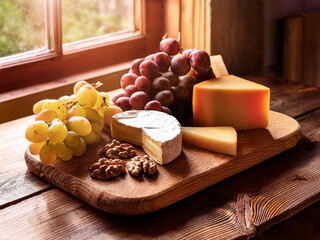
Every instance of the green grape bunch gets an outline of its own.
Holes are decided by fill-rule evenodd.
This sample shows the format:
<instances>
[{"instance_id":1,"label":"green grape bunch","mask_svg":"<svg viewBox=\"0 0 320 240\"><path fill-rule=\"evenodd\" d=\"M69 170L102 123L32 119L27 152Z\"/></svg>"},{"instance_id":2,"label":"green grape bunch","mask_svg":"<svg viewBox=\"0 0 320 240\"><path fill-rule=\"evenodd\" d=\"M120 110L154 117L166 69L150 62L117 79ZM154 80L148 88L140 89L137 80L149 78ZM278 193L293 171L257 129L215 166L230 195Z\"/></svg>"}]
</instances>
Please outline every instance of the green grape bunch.
<instances>
[{"instance_id":1,"label":"green grape bunch","mask_svg":"<svg viewBox=\"0 0 320 240\"><path fill-rule=\"evenodd\" d=\"M109 95L105 92L100 92L96 89L102 85L100 82L93 84L83 81L79 81L74 85L73 92L69 97L68 95L62 96L58 99L43 99L34 104L33 109L35 116L35 121L30 124L26 129L25 134L26 139L30 141L29 152L34 155L39 155L41 161L46 164L53 164L58 158L64 161L68 161L75 157L82 156L86 151L88 144L97 144L100 140L101 132L105 126L110 124L111 118L114 114L123 111L118 107L111 104Z\"/></svg>"}]
</instances>

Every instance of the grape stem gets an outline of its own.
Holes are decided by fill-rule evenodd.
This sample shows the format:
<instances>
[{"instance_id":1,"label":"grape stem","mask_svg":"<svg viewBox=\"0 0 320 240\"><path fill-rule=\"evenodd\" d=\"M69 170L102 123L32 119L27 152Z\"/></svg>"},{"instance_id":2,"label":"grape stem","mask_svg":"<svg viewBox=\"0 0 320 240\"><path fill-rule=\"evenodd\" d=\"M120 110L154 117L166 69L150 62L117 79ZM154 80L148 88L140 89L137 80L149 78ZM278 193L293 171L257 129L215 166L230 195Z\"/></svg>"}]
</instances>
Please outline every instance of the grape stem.
<instances>
[{"instance_id":1,"label":"grape stem","mask_svg":"<svg viewBox=\"0 0 320 240\"><path fill-rule=\"evenodd\" d=\"M98 82L91 84L91 85L97 89L98 88L102 86L104 84L99 81Z\"/></svg>"},{"instance_id":2,"label":"grape stem","mask_svg":"<svg viewBox=\"0 0 320 240\"><path fill-rule=\"evenodd\" d=\"M166 33L162 36L162 40L166 39L168 37L168 33Z\"/></svg>"},{"instance_id":3,"label":"grape stem","mask_svg":"<svg viewBox=\"0 0 320 240\"><path fill-rule=\"evenodd\" d=\"M63 103L64 107L65 106L67 110L69 110L74 106L77 104L77 100L73 100L75 101L68 101Z\"/></svg>"}]
</instances>

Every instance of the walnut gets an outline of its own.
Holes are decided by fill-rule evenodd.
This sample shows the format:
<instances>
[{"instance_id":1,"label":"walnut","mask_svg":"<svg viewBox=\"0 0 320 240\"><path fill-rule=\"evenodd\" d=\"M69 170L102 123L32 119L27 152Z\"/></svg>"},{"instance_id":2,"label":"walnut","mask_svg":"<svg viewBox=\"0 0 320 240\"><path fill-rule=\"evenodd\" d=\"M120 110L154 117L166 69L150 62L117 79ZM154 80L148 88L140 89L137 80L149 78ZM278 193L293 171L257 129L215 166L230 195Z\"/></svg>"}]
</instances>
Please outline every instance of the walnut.
<instances>
[{"instance_id":1,"label":"walnut","mask_svg":"<svg viewBox=\"0 0 320 240\"><path fill-rule=\"evenodd\" d=\"M129 158L135 156L136 156L136 151L134 147L127 143L121 143L118 141L114 139L113 139L111 143L105 145L105 146L102 151L103 151L107 158L113 158L111 159L122 158Z\"/></svg>"},{"instance_id":2,"label":"walnut","mask_svg":"<svg viewBox=\"0 0 320 240\"><path fill-rule=\"evenodd\" d=\"M126 164L123 160L119 159L110 159L102 158L98 160L98 162L92 164L89 169L91 177L93 178L102 179L107 179L118 176L122 173L125 173Z\"/></svg>"},{"instance_id":3,"label":"walnut","mask_svg":"<svg viewBox=\"0 0 320 240\"><path fill-rule=\"evenodd\" d=\"M155 174L157 170L156 163L152 160L151 160L149 156L146 155L142 157L137 156L132 159L127 165L127 170L130 174L134 176L138 176L142 171L146 174L149 175Z\"/></svg>"},{"instance_id":4,"label":"walnut","mask_svg":"<svg viewBox=\"0 0 320 240\"><path fill-rule=\"evenodd\" d=\"M139 175L142 171L142 165L140 161L131 160L131 161L127 163L127 170L131 175L135 176L139 176Z\"/></svg>"},{"instance_id":5,"label":"walnut","mask_svg":"<svg viewBox=\"0 0 320 240\"><path fill-rule=\"evenodd\" d=\"M148 155L146 155L142 158L144 159L143 164L143 170L145 174L150 175L155 174L157 171L157 167L155 161L151 159L150 158Z\"/></svg>"}]
</instances>

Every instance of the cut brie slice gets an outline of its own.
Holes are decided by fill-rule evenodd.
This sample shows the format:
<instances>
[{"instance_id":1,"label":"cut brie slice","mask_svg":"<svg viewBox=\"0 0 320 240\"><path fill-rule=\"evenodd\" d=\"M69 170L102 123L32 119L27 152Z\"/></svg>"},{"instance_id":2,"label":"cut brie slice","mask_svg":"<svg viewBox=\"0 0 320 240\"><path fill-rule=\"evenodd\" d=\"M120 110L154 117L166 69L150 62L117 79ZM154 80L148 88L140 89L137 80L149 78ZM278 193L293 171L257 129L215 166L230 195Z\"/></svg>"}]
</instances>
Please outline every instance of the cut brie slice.
<instances>
[{"instance_id":1,"label":"cut brie slice","mask_svg":"<svg viewBox=\"0 0 320 240\"><path fill-rule=\"evenodd\" d=\"M164 112L145 110L136 110L132 111L127 111L119 113L113 116L111 122L111 133L112 137L121 140L137 145L142 146L145 152L153 158L160 164L166 164L174 160L180 155L182 148L182 136L180 123L172 116Z\"/></svg>"}]
</instances>

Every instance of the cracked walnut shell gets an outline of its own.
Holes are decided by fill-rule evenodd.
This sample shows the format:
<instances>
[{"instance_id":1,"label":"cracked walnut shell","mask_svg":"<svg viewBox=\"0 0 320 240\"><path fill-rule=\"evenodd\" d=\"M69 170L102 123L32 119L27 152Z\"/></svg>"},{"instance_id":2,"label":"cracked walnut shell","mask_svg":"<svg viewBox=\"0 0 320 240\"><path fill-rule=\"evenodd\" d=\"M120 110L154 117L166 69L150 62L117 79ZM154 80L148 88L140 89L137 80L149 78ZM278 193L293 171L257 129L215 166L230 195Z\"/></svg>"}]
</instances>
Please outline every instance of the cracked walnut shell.
<instances>
[{"instance_id":1,"label":"cracked walnut shell","mask_svg":"<svg viewBox=\"0 0 320 240\"><path fill-rule=\"evenodd\" d=\"M126 164L123 160L119 159L110 159L102 158L98 160L98 162L92 164L89 169L91 178L102 179L107 179L118 176L122 173L125 173L126 165Z\"/></svg>"},{"instance_id":2,"label":"cracked walnut shell","mask_svg":"<svg viewBox=\"0 0 320 240\"><path fill-rule=\"evenodd\" d=\"M127 143L120 143L118 140L114 139L113 139L111 143L105 145L102 151L104 151L103 152L107 158L117 159L120 158L130 158L136 156L136 151L134 147Z\"/></svg>"}]
</instances>

